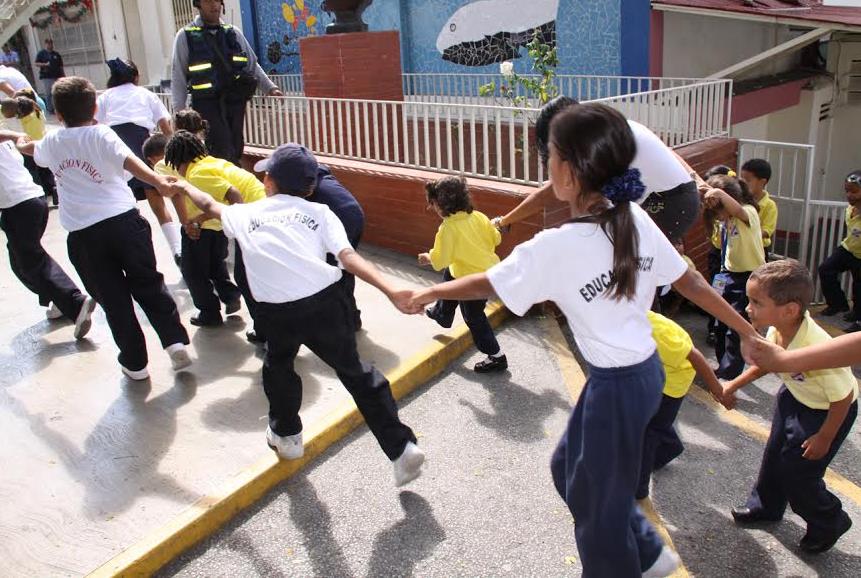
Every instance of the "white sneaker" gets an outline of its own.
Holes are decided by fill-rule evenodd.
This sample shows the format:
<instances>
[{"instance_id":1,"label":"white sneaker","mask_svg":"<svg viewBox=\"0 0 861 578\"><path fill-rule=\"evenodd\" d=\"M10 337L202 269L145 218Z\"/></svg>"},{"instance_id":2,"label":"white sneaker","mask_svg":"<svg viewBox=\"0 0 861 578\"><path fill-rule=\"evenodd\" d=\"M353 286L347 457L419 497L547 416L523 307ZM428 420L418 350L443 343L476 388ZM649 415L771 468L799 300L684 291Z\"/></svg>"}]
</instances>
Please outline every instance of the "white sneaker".
<instances>
[{"instance_id":1,"label":"white sneaker","mask_svg":"<svg viewBox=\"0 0 861 578\"><path fill-rule=\"evenodd\" d=\"M74 335L75 339L82 339L87 334L91 327L92 323L91 317L96 305L96 301L91 297L87 296L75 321Z\"/></svg>"},{"instance_id":2,"label":"white sneaker","mask_svg":"<svg viewBox=\"0 0 861 578\"><path fill-rule=\"evenodd\" d=\"M425 454L417 445L412 442L408 442L405 447L403 453L393 462L395 482L396 487L400 487L409 483L421 475L421 468L425 460Z\"/></svg>"},{"instance_id":3,"label":"white sneaker","mask_svg":"<svg viewBox=\"0 0 861 578\"><path fill-rule=\"evenodd\" d=\"M130 379L134 381L143 381L149 379L150 376L146 367L142 369L138 370L130 370L125 367L120 365L122 373L126 375Z\"/></svg>"},{"instance_id":4,"label":"white sneaker","mask_svg":"<svg viewBox=\"0 0 861 578\"><path fill-rule=\"evenodd\" d=\"M192 361L188 353L185 345L181 343L176 343L169 346L165 349L169 356L171 361L173 371L179 371L186 368L192 364Z\"/></svg>"},{"instance_id":5,"label":"white sneaker","mask_svg":"<svg viewBox=\"0 0 861 578\"><path fill-rule=\"evenodd\" d=\"M63 314L56 305L55 303L51 302L45 312L45 315L48 320L56 320L62 318Z\"/></svg>"},{"instance_id":6,"label":"white sneaker","mask_svg":"<svg viewBox=\"0 0 861 578\"><path fill-rule=\"evenodd\" d=\"M672 550L664 545L658 558L652 566L643 573L643 578L664 578L673 574L678 568L681 561L678 555Z\"/></svg>"},{"instance_id":7,"label":"white sneaker","mask_svg":"<svg viewBox=\"0 0 861 578\"><path fill-rule=\"evenodd\" d=\"M304 454L303 437L302 432L289 436L280 436L274 433L268 426L266 432L267 444L282 458L288 460L301 458Z\"/></svg>"}]
</instances>

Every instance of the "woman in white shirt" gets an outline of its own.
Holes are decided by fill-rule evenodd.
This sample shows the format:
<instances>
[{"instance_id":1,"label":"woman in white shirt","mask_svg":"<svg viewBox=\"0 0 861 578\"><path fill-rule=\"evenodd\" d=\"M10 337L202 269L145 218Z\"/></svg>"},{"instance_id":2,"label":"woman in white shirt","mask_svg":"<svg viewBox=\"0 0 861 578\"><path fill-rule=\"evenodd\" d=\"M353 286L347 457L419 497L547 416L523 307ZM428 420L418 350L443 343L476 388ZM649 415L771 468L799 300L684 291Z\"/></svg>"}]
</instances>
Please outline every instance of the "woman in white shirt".
<instances>
[{"instance_id":1,"label":"woman in white shirt","mask_svg":"<svg viewBox=\"0 0 861 578\"><path fill-rule=\"evenodd\" d=\"M140 72L132 61L117 58L106 62L111 73L107 83L108 89L98 96L95 119L101 124L105 124L114 130L120 138L142 161L147 162L143 155L143 145L156 127L168 138L173 133L168 110L154 93L138 85ZM147 200L159 223L176 261L181 253L181 243L179 227L168 210L163 198L142 181L132 178L128 183L137 200Z\"/></svg>"}]
</instances>

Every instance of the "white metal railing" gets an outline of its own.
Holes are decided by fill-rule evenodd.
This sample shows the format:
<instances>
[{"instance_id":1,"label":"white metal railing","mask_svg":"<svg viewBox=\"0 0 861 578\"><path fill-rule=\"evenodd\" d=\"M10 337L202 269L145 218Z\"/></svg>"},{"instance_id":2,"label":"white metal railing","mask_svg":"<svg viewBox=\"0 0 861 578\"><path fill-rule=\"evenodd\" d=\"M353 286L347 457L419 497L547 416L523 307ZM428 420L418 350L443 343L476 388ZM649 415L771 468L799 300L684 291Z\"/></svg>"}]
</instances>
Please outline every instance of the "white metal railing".
<instances>
[{"instance_id":1,"label":"white metal railing","mask_svg":"<svg viewBox=\"0 0 861 578\"><path fill-rule=\"evenodd\" d=\"M251 101L245 124L246 141L249 145L271 148L285 142L299 142L321 155L362 160L383 164L413 167L536 185L544 179L543 170L532 148L534 140L530 133L536 111L509 107L392 101L353 100L298 97L258 97Z\"/></svg>"},{"instance_id":2,"label":"white metal railing","mask_svg":"<svg viewBox=\"0 0 861 578\"><path fill-rule=\"evenodd\" d=\"M778 222L771 249L775 256L795 258L807 267L813 277L816 289L814 302L820 302L822 297L818 276L818 267L840 243L845 235L845 218L846 202L840 201L824 200L814 188L814 174L815 146L801 144L739 139L739 169L748 159L759 158L767 160L772 168L772 176L768 185L769 195L778 205ZM843 290L850 290L851 278L847 272L842 279Z\"/></svg>"},{"instance_id":3,"label":"white metal railing","mask_svg":"<svg viewBox=\"0 0 861 578\"><path fill-rule=\"evenodd\" d=\"M730 103L732 92L732 80L712 80L681 86L592 100L609 105L623 113L628 119L636 121L648 127L670 147L676 147L701 141L710 138L729 135L730 121Z\"/></svg>"},{"instance_id":4,"label":"white metal railing","mask_svg":"<svg viewBox=\"0 0 861 578\"><path fill-rule=\"evenodd\" d=\"M380 101L313 98L295 95L280 97L257 96L250 102L244 130L246 141L251 146L273 148L284 142L300 142L318 154L472 175L487 178L529 184L540 184L546 176L534 148L532 125L538 113L537 109L483 104L413 101ZM652 129L670 146L678 146L716 136L726 135L729 112L726 102L731 90L731 81L720 80L678 86L654 91L628 94L600 100ZM276 77L284 88L300 90L299 81ZM169 107L169 95L161 94L162 101Z\"/></svg>"},{"instance_id":5,"label":"white metal railing","mask_svg":"<svg viewBox=\"0 0 861 578\"><path fill-rule=\"evenodd\" d=\"M286 74L282 75L270 75L270 78L286 96L300 95L304 94L303 78L301 74Z\"/></svg>"},{"instance_id":6,"label":"white metal railing","mask_svg":"<svg viewBox=\"0 0 861 578\"><path fill-rule=\"evenodd\" d=\"M496 87L505 86L511 87L515 96L527 96L526 91L518 83L512 86L511 79L498 73L474 74L414 73L404 73L403 78L403 92L406 99L433 102L443 102L473 104L495 104L499 97L480 97L480 87L493 83ZM578 75L557 75L554 79L554 84L559 94L581 101L586 101L648 91L685 86L702 82L702 79L678 78ZM518 75L525 78L539 79L538 75Z\"/></svg>"}]
</instances>

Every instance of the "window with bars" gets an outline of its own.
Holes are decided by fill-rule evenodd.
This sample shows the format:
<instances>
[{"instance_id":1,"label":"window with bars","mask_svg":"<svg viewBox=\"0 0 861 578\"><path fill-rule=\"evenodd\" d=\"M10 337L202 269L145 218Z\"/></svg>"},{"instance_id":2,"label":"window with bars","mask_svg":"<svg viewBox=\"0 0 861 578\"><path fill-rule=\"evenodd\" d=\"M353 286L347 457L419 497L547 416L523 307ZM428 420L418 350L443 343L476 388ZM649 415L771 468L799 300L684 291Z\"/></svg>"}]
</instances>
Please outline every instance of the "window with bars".
<instances>
[{"instance_id":1,"label":"window with bars","mask_svg":"<svg viewBox=\"0 0 861 578\"><path fill-rule=\"evenodd\" d=\"M172 0L173 11L175 26L177 31L192 21L198 13L193 6L193 0Z\"/></svg>"},{"instance_id":2,"label":"window with bars","mask_svg":"<svg viewBox=\"0 0 861 578\"><path fill-rule=\"evenodd\" d=\"M62 55L65 67L86 66L93 64L100 64L104 59L95 12L88 12L78 23L68 23L61 19L53 21L46 29L35 29L39 48L44 47L44 41L48 38L53 39L54 49Z\"/></svg>"}]
</instances>

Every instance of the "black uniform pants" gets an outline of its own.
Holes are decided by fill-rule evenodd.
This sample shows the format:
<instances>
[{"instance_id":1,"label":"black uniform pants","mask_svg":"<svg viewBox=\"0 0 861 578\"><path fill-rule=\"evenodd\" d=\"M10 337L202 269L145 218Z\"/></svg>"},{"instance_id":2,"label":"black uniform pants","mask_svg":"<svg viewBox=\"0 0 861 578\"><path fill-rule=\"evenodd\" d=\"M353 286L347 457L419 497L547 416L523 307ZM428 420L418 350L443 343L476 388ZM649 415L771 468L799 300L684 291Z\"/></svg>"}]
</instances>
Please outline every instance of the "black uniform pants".
<instances>
[{"instance_id":1,"label":"black uniform pants","mask_svg":"<svg viewBox=\"0 0 861 578\"><path fill-rule=\"evenodd\" d=\"M222 231L204 229L200 230L200 238L196 240L190 239L183 228L181 234L182 246L181 271L195 306L203 316L215 317L220 316L221 302L229 303L240 299L240 289L231 281L228 271L226 261L228 254L228 240Z\"/></svg>"},{"instance_id":2,"label":"black uniform pants","mask_svg":"<svg viewBox=\"0 0 861 578\"><path fill-rule=\"evenodd\" d=\"M162 275L157 271L149 224L135 208L122 214L104 220L81 230L70 232L67 241L69 256L90 295L98 302L104 311L115 342L120 350L118 358L121 365L132 371L143 369L148 361L145 338L135 313L132 298L140 305L160 339L163 348L177 343L189 344L188 335L180 320L176 304L166 287Z\"/></svg>"},{"instance_id":3,"label":"black uniform pants","mask_svg":"<svg viewBox=\"0 0 861 578\"><path fill-rule=\"evenodd\" d=\"M257 322L267 337L267 350L263 368L264 389L270 404L269 424L274 433L283 436L294 435L302 431L302 422L299 415L302 399L302 382L294 367L294 362L300 348L303 344L336 371L339 379L352 396L369 428L390 460L398 459L408 442L417 440L412 430L399 420L397 407L387 378L375 368L361 361L358 354L349 303L342 287L335 283L316 294L293 302L274 304L261 302L257 304Z\"/></svg>"},{"instance_id":4,"label":"black uniform pants","mask_svg":"<svg viewBox=\"0 0 861 578\"><path fill-rule=\"evenodd\" d=\"M431 315L435 320L439 320L443 325L450 326L453 320L455 312L459 305L464 321L469 329L477 349L487 355L497 355L500 351L500 347L485 313L486 300L469 300L465 301L439 300L433 306ZM447 267L442 278L444 282L454 279Z\"/></svg>"},{"instance_id":5,"label":"black uniform pants","mask_svg":"<svg viewBox=\"0 0 861 578\"><path fill-rule=\"evenodd\" d=\"M745 363L741 353L741 340L739 334L718 320L715 332L715 352L719 365L716 373L721 379L728 380L738 377L744 369ZM746 310L748 299L746 293L746 284L751 272L723 272L722 275L726 275L728 280L723 290L722 296L745 320L749 320Z\"/></svg>"},{"instance_id":6,"label":"black uniform pants","mask_svg":"<svg viewBox=\"0 0 861 578\"><path fill-rule=\"evenodd\" d=\"M635 495L636 499L642 499L649 495L649 484L651 473L665 466L681 454L684 450L684 446L674 426L675 421L683 401L685 397L675 398L662 394L661 403L656 414L650 420L645 431L638 489Z\"/></svg>"},{"instance_id":7,"label":"black uniform pants","mask_svg":"<svg viewBox=\"0 0 861 578\"><path fill-rule=\"evenodd\" d=\"M244 147L244 122L247 104L245 100L239 100L226 96L209 98L198 98L192 100L192 108L198 112L209 124L206 140L207 149L212 156L228 160L239 167Z\"/></svg>"},{"instance_id":8,"label":"black uniform pants","mask_svg":"<svg viewBox=\"0 0 861 578\"><path fill-rule=\"evenodd\" d=\"M819 460L810 460L803 457L803 442L819 431L827 416L828 411L812 409L797 401L786 387L782 386L778 394L770 435L764 453L758 480L747 502L749 509L760 511L769 518L781 519L787 505L808 523L808 532L817 538L831 536L838 531L842 506L841 501L826 488L823 478L827 468L849 432L857 416L857 402L853 403L827 454Z\"/></svg>"},{"instance_id":9,"label":"black uniform pants","mask_svg":"<svg viewBox=\"0 0 861 578\"><path fill-rule=\"evenodd\" d=\"M39 305L46 306L52 301L69 320L75 321L81 309L85 298L76 285L44 249L41 242L48 220L48 208L44 198L33 198L0 211L0 227L6 235L11 269L24 286L39 297Z\"/></svg>"},{"instance_id":10,"label":"black uniform pants","mask_svg":"<svg viewBox=\"0 0 861 578\"><path fill-rule=\"evenodd\" d=\"M843 309L848 307L847 298L840 285L840 274L846 271L850 271L852 275L852 290L853 296L852 312L858 320L858 315L861 311L861 261L841 245L837 247L827 259L820 264L818 270L822 291L827 304L831 307Z\"/></svg>"}]
</instances>

